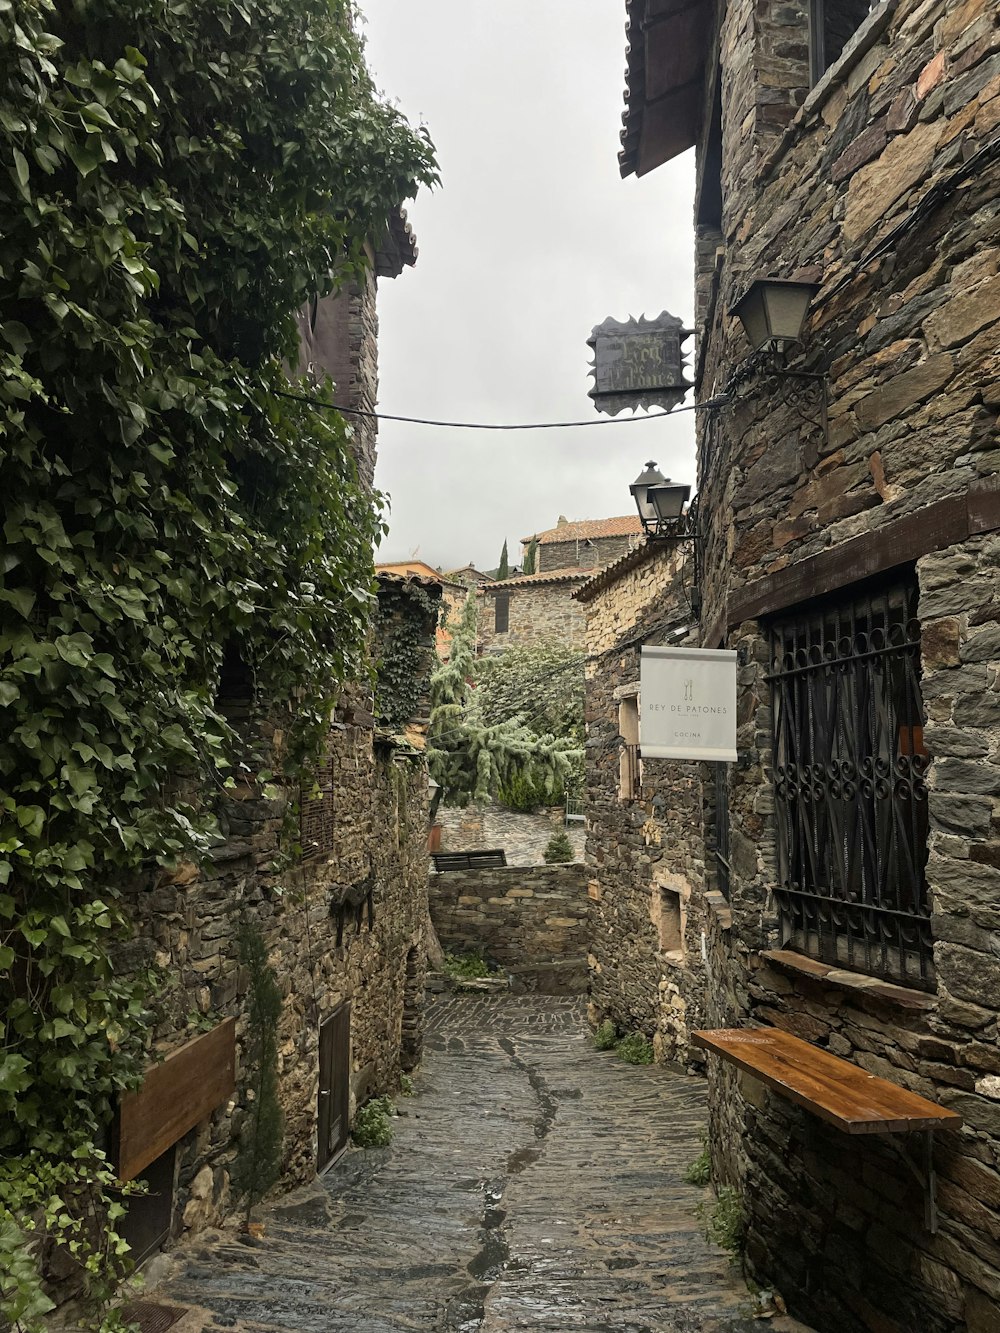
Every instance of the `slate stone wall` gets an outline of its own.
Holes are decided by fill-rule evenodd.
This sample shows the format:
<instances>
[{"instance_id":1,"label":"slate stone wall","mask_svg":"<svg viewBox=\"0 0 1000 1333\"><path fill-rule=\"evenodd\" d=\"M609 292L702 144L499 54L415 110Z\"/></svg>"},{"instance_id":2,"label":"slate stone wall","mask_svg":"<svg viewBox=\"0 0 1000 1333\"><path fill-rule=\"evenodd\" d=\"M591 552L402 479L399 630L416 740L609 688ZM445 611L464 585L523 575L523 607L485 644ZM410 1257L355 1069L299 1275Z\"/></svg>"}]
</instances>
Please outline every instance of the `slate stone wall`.
<instances>
[{"instance_id":1,"label":"slate stone wall","mask_svg":"<svg viewBox=\"0 0 1000 1333\"><path fill-rule=\"evenodd\" d=\"M940 1218L936 1235L922 1229L923 1197L911 1174L880 1138L848 1139L715 1060L710 1061L713 1154L718 1178L739 1186L747 1213L750 1271L782 1290L792 1310L824 1333L952 1333L1000 1329L1000 1049L997 1045L1000 857L1000 600L997 488L1000 389L1000 14L989 0L884 0L816 87L808 89L807 36L800 5L764 6L738 0L723 18L723 255L699 236L699 307L707 313L699 364L702 400L729 388L733 405L699 417L699 456L706 643L741 648L739 763L730 773L731 905L709 910L707 1020L713 1026L775 1024L963 1113L965 1129L935 1136ZM937 990L929 996L836 985L782 972L760 956L782 943L771 890L776 882L768 622L739 611L751 594L772 591L801 562L867 533L903 531L892 526L920 511L916 530L927 554L916 560L931 830L927 863ZM749 348L730 309L754 277L799 277L821 283L794 365L829 377L829 430L823 432L817 398L792 403L778 379L747 362ZM914 556L888 536L875 562L845 562L841 585ZM788 604L817 591L806 584Z\"/></svg>"},{"instance_id":2,"label":"slate stone wall","mask_svg":"<svg viewBox=\"0 0 1000 1333\"><path fill-rule=\"evenodd\" d=\"M427 906L429 794L426 760L419 747L426 731L427 683L434 660L434 610L426 612L423 658L413 666L419 683L416 711L395 739L376 736L368 687L346 687L335 713L324 761L306 790L256 780L254 774L279 767L274 758L287 745L287 726L279 719L263 720L243 699L220 699L220 706L245 739L245 780L217 800L220 838L202 865L185 862L137 888L130 903L136 936L121 956L123 969L153 964L160 974L152 1038L155 1053L164 1054L225 1017L237 1018L237 1089L234 1097L178 1143L171 1237L221 1222L234 1205L229 1180L247 1108L247 976L237 957L233 923L242 913L260 929L284 999L279 1028L279 1095L284 1117L281 1187L311 1180L317 1159L318 1036L321 1024L345 999L351 1002L351 1111L368 1096L397 1088L401 1069L413 1067L421 1048ZM370 272L363 282L325 300L299 318L303 368L314 363L331 373L348 402L373 410L377 386L375 278ZM375 462L375 422L354 426L360 475L370 486Z\"/></svg>"},{"instance_id":3,"label":"slate stone wall","mask_svg":"<svg viewBox=\"0 0 1000 1333\"><path fill-rule=\"evenodd\" d=\"M638 543L639 537L635 535L599 537L587 540L579 539L568 541L546 541L538 546L538 573L578 567L584 570L597 570L603 568L623 556Z\"/></svg>"},{"instance_id":4,"label":"slate stone wall","mask_svg":"<svg viewBox=\"0 0 1000 1333\"><path fill-rule=\"evenodd\" d=\"M689 1044L689 1032L700 1024L704 1008L703 933L705 929L705 880L701 814L704 767L700 763L643 759L639 793L626 799L621 793L619 709L623 695L639 685L640 641L660 643L668 632L691 622L689 593L693 571L677 548L658 546L639 566L625 572L595 595L586 594L589 658L586 691L587 747L587 859L592 905L589 963L591 971L591 1022L611 1019L622 1033L639 1029L652 1039L657 1059L690 1064L701 1060Z\"/></svg>"},{"instance_id":5,"label":"slate stone wall","mask_svg":"<svg viewBox=\"0 0 1000 1333\"><path fill-rule=\"evenodd\" d=\"M429 893L431 919L444 949L456 953L482 951L487 958L503 967L526 989L549 994L581 994L587 991L588 904L585 866L571 863L565 864L431 873Z\"/></svg>"},{"instance_id":6,"label":"slate stone wall","mask_svg":"<svg viewBox=\"0 0 1000 1333\"><path fill-rule=\"evenodd\" d=\"M507 646L550 642L555 641L571 645L581 645L584 639L585 617L580 607L571 597L578 584L568 579L560 582L513 586L506 590L499 586L480 591L478 646L480 653L500 651ZM508 632L496 634L495 599L497 591L504 591L509 598ZM586 576L581 574L581 583Z\"/></svg>"},{"instance_id":7,"label":"slate stone wall","mask_svg":"<svg viewBox=\"0 0 1000 1333\"><path fill-rule=\"evenodd\" d=\"M505 850L508 866L527 866L543 864L543 853L554 834L565 831L574 849L574 860L583 861L586 836L582 823L572 823L564 828L565 813L563 806L535 812L517 812L495 805L471 804L463 808L442 806L438 811L437 821L442 827L440 851L480 850L500 848Z\"/></svg>"}]
</instances>

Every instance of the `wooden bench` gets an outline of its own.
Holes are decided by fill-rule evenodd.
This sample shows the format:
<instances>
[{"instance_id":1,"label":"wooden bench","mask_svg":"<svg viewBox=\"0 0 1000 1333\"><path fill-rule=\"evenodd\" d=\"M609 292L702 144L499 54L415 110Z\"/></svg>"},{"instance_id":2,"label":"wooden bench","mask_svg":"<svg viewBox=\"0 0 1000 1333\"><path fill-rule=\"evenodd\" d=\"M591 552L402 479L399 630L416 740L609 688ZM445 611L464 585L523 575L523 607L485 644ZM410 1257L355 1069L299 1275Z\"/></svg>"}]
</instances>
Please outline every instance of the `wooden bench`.
<instances>
[{"instance_id":1,"label":"wooden bench","mask_svg":"<svg viewBox=\"0 0 1000 1333\"><path fill-rule=\"evenodd\" d=\"M507 865L505 851L501 849L480 850L432 853L435 870L439 872L455 870L467 870L504 867Z\"/></svg>"},{"instance_id":2,"label":"wooden bench","mask_svg":"<svg viewBox=\"0 0 1000 1333\"><path fill-rule=\"evenodd\" d=\"M963 1121L960 1115L777 1028L702 1030L692 1033L692 1043L736 1065L796 1104L848 1134L876 1134L892 1136L916 1132L923 1132L923 1162L918 1163L899 1140L887 1139L925 1188L927 1230L937 1230L935 1174L933 1168L933 1132L937 1129L959 1129Z\"/></svg>"}]
</instances>

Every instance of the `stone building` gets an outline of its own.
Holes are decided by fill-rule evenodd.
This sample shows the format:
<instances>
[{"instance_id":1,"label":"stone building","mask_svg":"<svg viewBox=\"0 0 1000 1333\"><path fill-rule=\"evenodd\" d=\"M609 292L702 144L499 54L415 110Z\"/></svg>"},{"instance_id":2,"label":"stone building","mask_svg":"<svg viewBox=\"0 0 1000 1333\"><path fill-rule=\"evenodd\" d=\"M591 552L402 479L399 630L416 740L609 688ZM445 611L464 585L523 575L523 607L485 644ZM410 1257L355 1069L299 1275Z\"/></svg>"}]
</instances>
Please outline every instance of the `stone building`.
<instances>
[{"instance_id":1,"label":"stone building","mask_svg":"<svg viewBox=\"0 0 1000 1333\"><path fill-rule=\"evenodd\" d=\"M702 1058L689 1044L689 1031L704 1024L705 1011L703 954L706 928L704 845L701 823L703 776L700 763L642 758L639 746L640 694L640 649L642 644L681 644L697 637L691 603L693 568L689 557L673 543L646 542L599 573L573 595L587 615L586 720L587 724L586 785L588 893L591 903L589 964L592 1023L611 1020L621 1034L640 1030L653 1041L656 1059L689 1064Z\"/></svg>"},{"instance_id":2,"label":"stone building","mask_svg":"<svg viewBox=\"0 0 1000 1333\"><path fill-rule=\"evenodd\" d=\"M639 175L697 144L696 391L700 402L698 445L704 645L739 649L739 756L705 821L729 839L725 911L708 910L708 1025L779 1027L963 1115L964 1127L932 1136L938 1217L924 1222L929 1180L900 1159L887 1135L849 1136L713 1057L709 1062L714 1172L742 1196L749 1268L822 1333L982 1333L1000 1328L1000 915L1000 446L1000 11L992 0L835 0L682 5L669 0L629 0L628 98L620 167ZM754 353L733 308L756 280L795 279L814 286L801 341Z\"/></svg>"},{"instance_id":3,"label":"stone building","mask_svg":"<svg viewBox=\"0 0 1000 1333\"><path fill-rule=\"evenodd\" d=\"M520 575L498 582L481 585L476 595L479 599L478 632L478 653L499 652L509 646L556 642L582 646L584 635L584 617L580 608L572 599L572 593L586 582L588 574L577 567L527 575Z\"/></svg>"},{"instance_id":4,"label":"stone building","mask_svg":"<svg viewBox=\"0 0 1000 1333\"><path fill-rule=\"evenodd\" d=\"M572 568L592 571L600 569L620 558L640 542L642 530L637 514L595 520L569 521L561 515L556 527L521 539L525 555L532 542L537 543L537 573L544 573Z\"/></svg>"},{"instance_id":5,"label":"stone building","mask_svg":"<svg viewBox=\"0 0 1000 1333\"><path fill-rule=\"evenodd\" d=\"M448 661L452 634L448 626L457 624L468 596L468 586L463 582L444 574L423 561L414 559L407 561L376 564L376 572L414 576L441 585L441 612L435 636L437 654L440 661Z\"/></svg>"},{"instance_id":6,"label":"stone building","mask_svg":"<svg viewBox=\"0 0 1000 1333\"><path fill-rule=\"evenodd\" d=\"M537 543L537 566L534 574L519 574L504 581L480 584L479 652L497 652L508 646L556 641L582 646L585 635L585 615L572 599L574 593L595 572L633 549L640 541L641 525L637 515L572 522L561 516L556 527L521 540L526 552L531 543Z\"/></svg>"},{"instance_id":7,"label":"stone building","mask_svg":"<svg viewBox=\"0 0 1000 1333\"><path fill-rule=\"evenodd\" d=\"M235 1204L232 1176L246 1142L252 1080L247 990L252 980L237 943L242 930L259 939L283 995L278 1037L278 1094L284 1119L280 1171L283 1185L308 1181L345 1147L355 1107L372 1094L390 1091L420 1056L427 908L429 791L424 747L441 580L384 571L378 575L378 612L373 622L372 659L393 667L380 673L374 697L368 682L347 686L337 705L320 767L299 790L267 776L284 744L287 716L253 695L251 676L238 660L226 661L217 704L245 741L244 780L219 795L219 841L203 864L183 863L137 891L133 905L136 936L125 962L156 964L162 979L152 1038L156 1058L141 1089L123 1099L112 1145L121 1177L147 1180L150 1192L131 1201L124 1229L138 1259L186 1231L221 1222ZM374 408L377 371L376 277L394 275L416 255L404 217L394 220L365 281L321 302L302 315L302 360L331 372L345 401L368 410ZM375 460L375 424L360 417L355 433L360 473L371 485Z\"/></svg>"}]
</instances>

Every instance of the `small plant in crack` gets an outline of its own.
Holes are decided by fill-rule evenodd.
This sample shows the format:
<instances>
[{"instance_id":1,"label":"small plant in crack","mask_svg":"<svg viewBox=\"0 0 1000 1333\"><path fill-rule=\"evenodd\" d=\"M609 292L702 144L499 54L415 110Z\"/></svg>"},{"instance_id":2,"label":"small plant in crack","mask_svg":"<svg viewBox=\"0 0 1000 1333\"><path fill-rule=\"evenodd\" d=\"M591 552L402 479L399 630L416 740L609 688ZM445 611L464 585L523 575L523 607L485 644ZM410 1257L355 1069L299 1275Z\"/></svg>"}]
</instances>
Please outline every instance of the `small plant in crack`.
<instances>
[{"instance_id":1,"label":"small plant in crack","mask_svg":"<svg viewBox=\"0 0 1000 1333\"><path fill-rule=\"evenodd\" d=\"M485 978L494 975L495 971L480 951L461 954L445 953L443 971L454 980L465 980Z\"/></svg>"},{"instance_id":2,"label":"small plant in crack","mask_svg":"<svg viewBox=\"0 0 1000 1333\"><path fill-rule=\"evenodd\" d=\"M601 1051L613 1049L618 1044L618 1035L616 1026L611 1019L606 1019L599 1024L594 1033L593 1040L595 1048Z\"/></svg>"},{"instance_id":3,"label":"small plant in crack","mask_svg":"<svg viewBox=\"0 0 1000 1333\"><path fill-rule=\"evenodd\" d=\"M709 1185L711 1178L711 1160L710 1151L706 1135L702 1134L701 1140L702 1146L700 1153L689 1165L685 1171L683 1179L686 1183L703 1187Z\"/></svg>"},{"instance_id":4,"label":"small plant in crack","mask_svg":"<svg viewBox=\"0 0 1000 1333\"><path fill-rule=\"evenodd\" d=\"M742 1253L746 1228L746 1218L739 1192L729 1186L723 1186L718 1192L714 1204L700 1203L695 1213L702 1223L707 1238L736 1257Z\"/></svg>"},{"instance_id":5,"label":"small plant in crack","mask_svg":"<svg viewBox=\"0 0 1000 1333\"><path fill-rule=\"evenodd\" d=\"M388 1095L370 1099L356 1114L352 1132L352 1139L357 1146L367 1148L387 1146L391 1142L393 1135L392 1118L395 1108Z\"/></svg>"},{"instance_id":6,"label":"small plant in crack","mask_svg":"<svg viewBox=\"0 0 1000 1333\"><path fill-rule=\"evenodd\" d=\"M617 1053L622 1059L631 1064L640 1065L653 1064L654 1052L652 1044L642 1032L633 1032L624 1037L617 1045Z\"/></svg>"}]
</instances>

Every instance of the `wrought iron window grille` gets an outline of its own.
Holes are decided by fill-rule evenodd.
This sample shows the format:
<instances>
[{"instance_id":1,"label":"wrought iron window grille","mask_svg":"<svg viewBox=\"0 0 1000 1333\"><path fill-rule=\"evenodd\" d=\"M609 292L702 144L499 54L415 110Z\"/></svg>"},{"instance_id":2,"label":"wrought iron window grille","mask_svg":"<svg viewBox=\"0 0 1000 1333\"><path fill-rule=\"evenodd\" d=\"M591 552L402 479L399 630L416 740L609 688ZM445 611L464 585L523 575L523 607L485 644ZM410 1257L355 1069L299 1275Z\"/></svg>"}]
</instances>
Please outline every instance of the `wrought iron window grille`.
<instances>
[{"instance_id":1,"label":"wrought iron window grille","mask_svg":"<svg viewBox=\"0 0 1000 1333\"><path fill-rule=\"evenodd\" d=\"M919 674L920 630L916 615L917 585L910 578L816 607L772 626L772 684L774 729L774 778L779 885L776 891L785 942L821 960L930 990L934 984L928 896L925 873L928 821L926 775L929 759L923 744L923 715Z\"/></svg>"}]
</instances>

